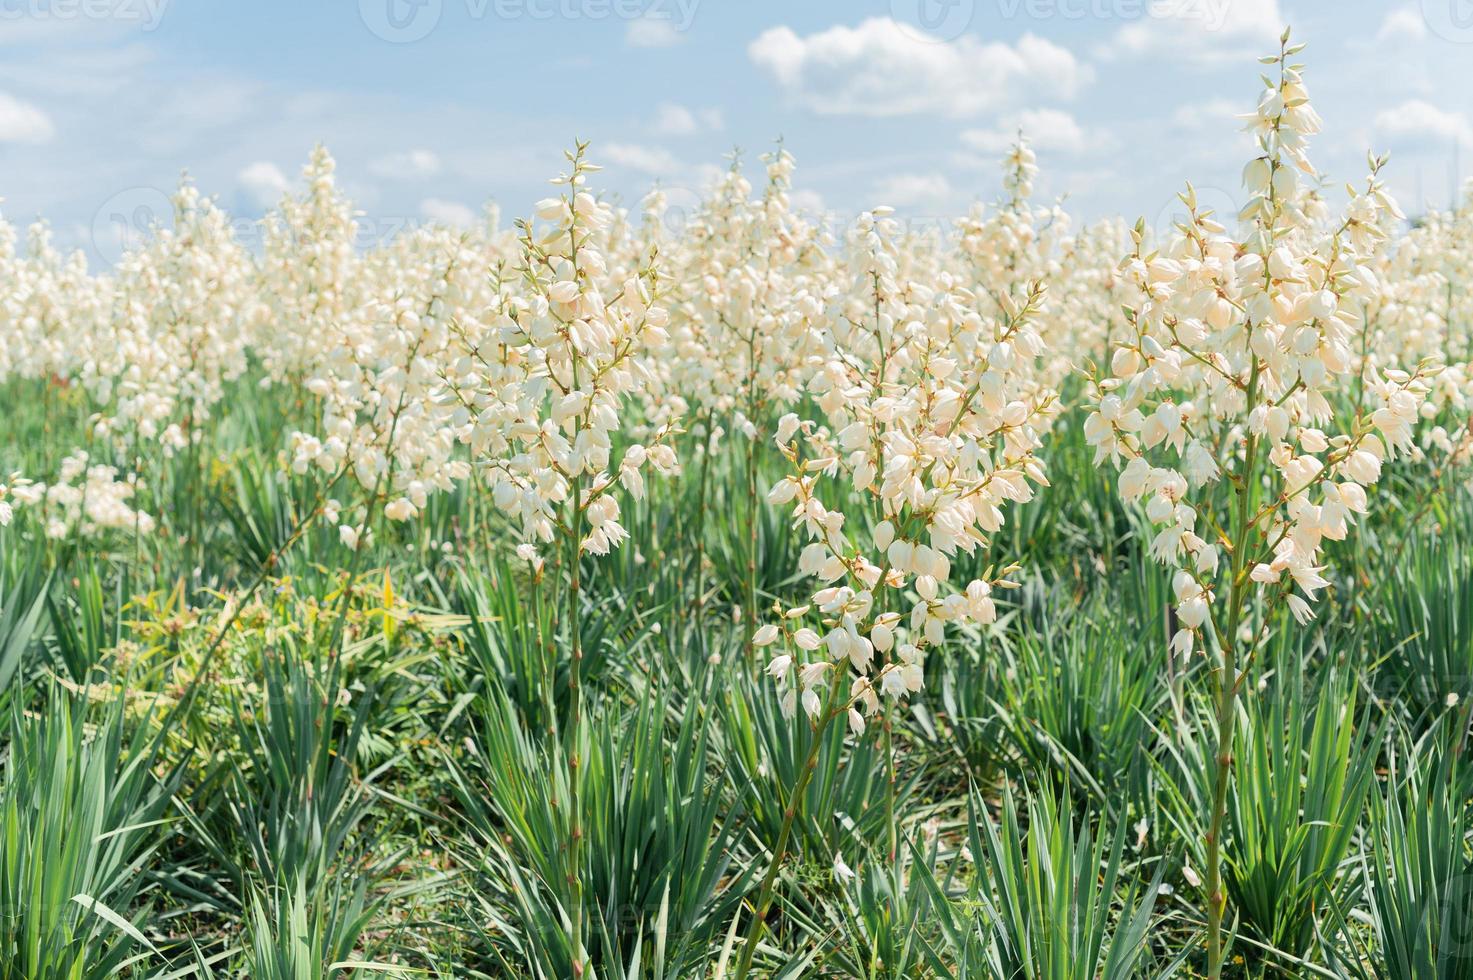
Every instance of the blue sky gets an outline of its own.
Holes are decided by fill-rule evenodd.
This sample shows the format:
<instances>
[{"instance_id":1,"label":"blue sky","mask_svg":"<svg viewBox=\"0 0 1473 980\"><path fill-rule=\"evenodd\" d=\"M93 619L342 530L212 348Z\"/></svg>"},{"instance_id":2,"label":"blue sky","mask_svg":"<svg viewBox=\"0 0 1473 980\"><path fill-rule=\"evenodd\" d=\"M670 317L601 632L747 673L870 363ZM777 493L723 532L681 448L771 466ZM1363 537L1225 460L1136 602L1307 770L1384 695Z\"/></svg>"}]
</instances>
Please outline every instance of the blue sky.
<instances>
[{"instance_id":1,"label":"blue sky","mask_svg":"<svg viewBox=\"0 0 1473 980\"><path fill-rule=\"evenodd\" d=\"M119 236L156 213L183 169L242 218L243 227L291 184L316 141L336 154L344 186L372 217L369 235L430 219L466 222L493 198L507 215L526 213L574 137L590 139L608 190L633 203L658 179L678 205L694 199L735 146L751 161L780 136L798 159L799 202L843 220L863 207L886 202L923 221L996 196L1000 145L1020 124L1035 138L1043 171L1039 195L1069 194L1068 206L1089 219L1112 213L1168 221L1175 192L1190 178L1203 198L1225 210L1241 197L1237 175L1251 148L1233 117L1256 98L1256 56L1270 52L1283 23L1305 42L1310 89L1326 125L1312 158L1337 181L1360 181L1367 149L1392 151L1390 183L1408 210L1447 203L1458 176L1473 173L1473 0L1344 0L395 0L0 0L0 208L15 223L46 216L64 244L86 248L99 263L116 257Z\"/></svg>"}]
</instances>

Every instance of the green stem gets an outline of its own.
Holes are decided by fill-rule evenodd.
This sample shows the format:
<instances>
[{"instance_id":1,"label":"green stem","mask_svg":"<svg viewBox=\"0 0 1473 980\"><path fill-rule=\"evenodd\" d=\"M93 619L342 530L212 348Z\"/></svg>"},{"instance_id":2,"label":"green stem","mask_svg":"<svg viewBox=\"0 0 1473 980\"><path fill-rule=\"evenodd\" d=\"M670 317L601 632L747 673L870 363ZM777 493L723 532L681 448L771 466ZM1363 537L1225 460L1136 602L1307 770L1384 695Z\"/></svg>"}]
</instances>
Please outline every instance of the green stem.
<instances>
[{"instance_id":1,"label":"green stem","mask_svg":"<svg viewBox=\"0 0 1473 980\"><path fill-rule=\"evenodd\" d=\"M581 757L582 710L581 663L583 654L581 639L581 552L583 492L582 461L575 459L575 468L571 478L571 511L568 523L569 535L570 575L567 608L570 649L569 691L570 696L566 751L569 786L569 844L568 884L571 891L569 937L573 957L572 975L577 980L584 975L586 954L583 942L583 885L581 873L581 857L583 830L581 816ZM579 352L569 336L568 345L571 361L570 392L579 390ZM570 258L576 278L578 274L578 243L576 222L569 228ZM584 423L584 416L580 413L573 418L573 444L575 448Z\"/></svg>"},{"instance_id":2,"label":"green stem","mask_svg":"<svg viewBox=\"0 0 1473 980\"><path fill-rule=\"evenodd\" d=\"M762 435L758 431L747 443L746 476L748 543L746 561L745 618L746 648L749 662L754 656L753 637L757 628L757 581L756 564L758 545L757 479L756 466L757 441ZM754 339L749 342L749 357L753 359L750 376L748 380L747 419L749 424L755 427L755 356Z\"/></svg>"},{"instance_id":3,"label":"green stem","mask_svg":"<svg viewBox=\"0 0 1473 980\"><path fill-rule=\"evenodd\" d=\"M893 701L886 704L883 722L883 733L886 762L886 817L888 832L888 861L893 865L897 858L898 850L898 828L895 811L897 774L893 740L892 714L894 706Z\"/></svg>"},{"instance_id":4,"label":"green stem","mask_svg":"<svg viewBox=\"0 0 1473 980\"><path fill-rule=\"evenodd\" d=\"M838 714L835 710L841 678L837 677L831 679L821 719L814 728L812 741L788 802L769 866L760 886L751 923L732 980L746 980L773 901L775 884L790 838L801 800L816 769L818 757L827 728Z\"/></svg>"},{"instance_id":5,"label":"green stem","mask_svg":"<svg viewBox=\"0 0 1473 980\"><path fill-rule=\"evenodd\" d=\"M690 644L690 626L694 626L696 636L704 637L704 631L700 629L704 606L704 562L705 526L708 507L707 494L711 452L714 409L707 410L703 433L704 441L700 474L698 482L698 501L694 535L696 552L695 557L694 596L691 606L686 634L686 646ZM704 638L702 644L704 650Z\"/></svg>"},{"instance_id":6,"label":"green stem","mask_svg":"<svg viewBox=\"0 0 1473 980\"><path fill-rule=\"evenodd\" d=\"M568 628L570 633L569 720L566 751L569 782L569 804L570 826L568 883L572 891L570 927L574 957L573 972L575 977L581 977L583 972L581 846L582 832L580 808L581 760L579 754L582 713L581 668L582 653L580 613L581 572L579 556L581 532L581 477L575 477L573 483L570 553L570 581L567 604Z\"/></svg>"},{"instance_id":7,"label":"green stem","mask_svg":"<svg viewBox=\"0 0 1473 980\"><path fill-rule=\"evenodd\" d=\"M1227 625L1227 632L1218 634L1221 662L1216 673L1216 709L1213 760L1213 795L1207 837L1207 920L1208 976L1212 980L1221 978L1224 953L1221 934L1226 902L1221 874L1221 839L1224 827L1227 795L1231 770L1234 711L1239 688L1237 674L1237 644L1247 592L1248 573L1247 564L1248 538L1253 526L1250 518L1256 481L1256 461L1259 445L1258 437L1250 433L1247 438L1243 473L1236 489L1238 494L1234 532ZM1247 404L1249 413L1256 407L1259 377L1259 365L1255 355L1247 392Z\"/></svg>"},{"instance_id":8,"label":"green stem","mask_svg":"<svg viewBox=\"0 0 1473 980\"><path fill-rule=\"evenodd\" d=\"M1213 796L1207 839L1207 940L1209 980L1220 980L1223 965L1222 924L1226 906L1221 867L1221 846L1232 761L1234 710L1240 686L1237 674L1237 646L1248 589L1248 538L1256 523L1253 499L1258 484L1256 472L1259 438L1250 432L1246 439L1244 465L1236 488L1239 495L1233 531L1230 591L1226 633L1218 632L1218 643L1222 660L1217 673L1215 745L1212 764L1214 769ZM1252 365L1245 396L1246 412L1250 415L1257 408L1261 365L1251 343L1252 323L1248 321L1245 346ZM1272 280L1267 261L1275 239L1278 203L1271 179L1268 194L1268 246L1265 250L1265 290L1272 290ZM1278 131L1283 114L1274 120L1271 149L1273 170L1284 165L1278 156ZM1281 38L1278 90L1284 89L1288 33Z\"/></svg>"}]
</instances>

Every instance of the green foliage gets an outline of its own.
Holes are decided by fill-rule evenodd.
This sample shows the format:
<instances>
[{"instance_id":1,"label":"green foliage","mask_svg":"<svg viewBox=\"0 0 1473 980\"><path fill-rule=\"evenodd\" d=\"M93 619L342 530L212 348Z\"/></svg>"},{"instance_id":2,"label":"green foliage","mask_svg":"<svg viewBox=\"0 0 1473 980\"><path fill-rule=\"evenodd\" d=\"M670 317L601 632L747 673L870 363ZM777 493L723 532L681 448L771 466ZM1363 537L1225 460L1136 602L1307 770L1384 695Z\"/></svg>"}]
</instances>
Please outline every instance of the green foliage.
<instances>
[{"instance_id":1,"label":"green foliage","mask_svg":"<svg viewBox=\"0 0 1473 980\"><path fill-rule=\"evenodd\" d=\"M0 977L10 980L88 980L110 976L136 957L148 958L159 951L147 936L146 867L165 839L166 813L178 774L156 775L157 745L140 732L126 733L122 702L113 700L94 708L52 684L40 697L34 715L12 706L0 778Z\"/></svg>"},{"instance_id":2,"label":"green foliage","mask_svg":"<svg viewBox=\"0 0 1473 980\"><path fill-rule=\"evenodd\" d=\"M1055 778L1079 792L1089 794L1099 807L1116 808L1142 792L1140 781L1147 768L1141 755L1149 742L1149 722L1164 715L1169 692L1161 653L1164 643L1158 636L1121 629L1099 602L1092 609L1060 614L1038 629L1026 625L1020 630L1003 674L1001 697L992 709L1000 721L1009 760L1041 778Z\"/></svg>"},{"instance_id":3,"label":"green foliage","mask_svg":"<svg viewBox=\"0 0 1473 980\"><path fill-rule=\"evenodd\" d=\"M969 803L967 840L981 870L967 896L977 906L972 935L950 925L945 934L958 952L956 976L1003 980L1123 980L1138 976L1160 883L1159 872L1146 883L1125 864L1125 826L1108 835L1092 831L1086 816L1076 828L1069 803L1042 792L1029 797L1024 824L1011 791L1003 795L1001 821L995 821L975 797Z\"/></svg>"},{"instance_id":4,"label":"green foliage","mask_svg":"<svg viewBox=\"0 0 1473 980\"><path fill-rule=\"evenodd\" d=\"M246 935L247 950L242 963L244 974L260 980L334 980L345 977L378 976L408 976L404 971L363 960L357 953L360 940L372 917L365 900L366 880L351 883L339 878L310 889L300 876L285 884L252 892Z\"/></svg>"},{"instance_id":5,"label":"green foliage","mask_svg":"<svg viewBox=\"0 0 1473 980\"><path fill-rule=\"evenodd\" d=\"M1424 720L1440 711L1450 699L1465 701L1473 697L1473 550L1468 539L1473 520L1473 498L1465 497L1438 534L1422 534L1418 528L1405 528L1403 537L1395 542L1376 596L1379 625L1375 650L1384 660L1376 676L1385 695L1403 700L1408 711Z\"/></svg>"},{"instance_id":6,"label":"green foliage","mask_svg":"<svg viewBox=\"0 0 1473 980\"><path fill-rule=\"evenodd\" d=\"M816 737L807 718L784 710L777 689L766 679L738 675L720 697L723 761L741 804L749 815L745 823L758 848L776 839L799 772ZM802 797L795 802L794 851L807 859L824 863L852 837L874 843L885 835L883 757L872 739L851 744L842 726L832 726L824 735L815 763L815 772ZM898 805L902 805L910 789L908 782L897 786Z\"/></svg>"},{"instance_id":7,"label":"green foliage","mask_svg":"<svg viewBox=\"0 0 1473 980\"><path fill-rule=\"evenodd\" d=\"M1353 686L1340 677L1328 677L1316 695L1308 695L1302 673L1285 674L1281 686L1245 699L1239 706L1233 752L1235 778L1229 790L1224 852L1226 863L1225 884L1245 940L1241 955L1252 961L1264 958L1297 965L1311 952L1322 929L1321 912L1328 906L1347 908L1357 900L1361 880L1348 869L1367 795L1373 784L1382 732L1366 715L1358 715ZM1186 763L1171 786L1169 810L1196 866L1201 867L1203 842L1192 830L1201 811L1196 808L1210 790L1198 758Z\"/></svg>"},{"instance_id":8,"label":"green foliage","mask_svg":"<svg viewBox=\"0 0 1473 980\"><path fill-rule=\"evenodd\" d=\"M665 700L658 698L638 704L622 717L606 710L591 717L574 740L586 783L581 802L593 920L587 943L596 961L617 976L682 976L706 961L745 892L752 870L733 866L740 812L727 809L711 773L711 715L694 710L672 720ZM477 874L474 902L494 925L488 938L496 955L522 964L536 977L564 977L572 967L564 920L570 897L565 843L569 836L567 767L559 763L563 748L526 731L509 696L494 683L476 700L475 738L468 756L447 758L455 773L455 792L475 838L473 865Z\"/></svg>"},{"instance_id":9,"label":"green foliage","mask_svg":"<svg viewBox=\"0 0 1473 980\"><path fill-rule=\"evenodd\" d=\"M1211 660L1169 658L1170 579L1144 552L1141 513L1121 503L1067 414L1044 447L1052 488L1010 514L991 551L1023 561L1022 589L999 596L999 621L951 640L927 657L925 692L855 735L836 724L821 735L807 788L792 795L817 736L803 712L787 713L742 620L749 542L746 440L730 437L706 460L685 436L682 479L654 482L620 514L631 539L611 555L580 564L582 722L572 729L567 556L547 548L541 573L513 554L507 525L475 482L434 496L413 523L377 522L360 552L341 544L336 524L358 521L369 501L325 472L282 473L286 436L312 409L260 390L248 371L197 449L148 462L146 504L159 510L160 530L140 542L123 532L48 539L24 508L0 539L0 978L569 977L570 754L578 756L582 934L592 978L729 977L789 807L793 835L778 866L753 976L1065 980L1192 975L1199 967ZM1398 470L1400 506L1379 506L1340 550L1318 621L1297 629L1271 619L1237 714L1224 849L1234 940L1229 976L1473 980L1473 784L1466 771L1473 670L1473 498L1455 481L1411 464ZM805 596L787 514L758 502L755 575L763 609ZM82 400L63 392L52 406L51 438L89 446ZM32 392L10 389L17 433L40 434ZM2 451L34 473L46 455L13 438ZM759 452L759 495L775 474ZM896 760L892 785L884 737L887 722Z\"/></svg>"},{"instance_id":10,"label":"green foliage","mask_svg":"<svg viewBox=\"0 0 1473 980\"><path fill-rule=\"evenodd\" d=\"M49 578L35 571L27 573L11 573L0 575L0 708L4 707L16 688L17 678L25 676L27 653L42 636L42 624L50 588Z\"/></svg>"},{"instance_id":11,"label":"green foliage","mask_svg":"<svg viewBox=\"0 0 1473 980\"><path fill-rule=\"evenodd\" d=\"M1446 725L1407 751L1404 763L1391 771L1384 794L1373 794L1369 828L1370 845L1359 861L1366 894L1365 918L1369 920L1371 943L1346 915L1339 918L1332 950L1352 950L1352 955L1334 955L1331 960L1353 977L1380 980L1465 980L1473 975L1473 831L1473 810L1468 806L1473 785L1456 743L1461 737L1457 731Z\"/></svg>"},{"instance_id":12,"label":"green foliage","mask_svg":"<svg viewBox=\"0 0 1473 980\"><path fill-rule=\"evenodd\" d=\"M277 654L264 657L262 684L236 693L231 706L237 752L226 754L204 782L210 809L203 813L187 811L192 827L229 884L222 895L242 894L258 882L290 882L314 893L331 878L333 869L369 844L360 829L370 805L369 782L357 770L358 747L373 712L373 693L358 696L345 723L339 723L341 697L350 693L340 685L336 662L320 667L305 661L287 645ZM209 793L212 782L220 785L217 793Z\"/></svg>"}]
</instances>

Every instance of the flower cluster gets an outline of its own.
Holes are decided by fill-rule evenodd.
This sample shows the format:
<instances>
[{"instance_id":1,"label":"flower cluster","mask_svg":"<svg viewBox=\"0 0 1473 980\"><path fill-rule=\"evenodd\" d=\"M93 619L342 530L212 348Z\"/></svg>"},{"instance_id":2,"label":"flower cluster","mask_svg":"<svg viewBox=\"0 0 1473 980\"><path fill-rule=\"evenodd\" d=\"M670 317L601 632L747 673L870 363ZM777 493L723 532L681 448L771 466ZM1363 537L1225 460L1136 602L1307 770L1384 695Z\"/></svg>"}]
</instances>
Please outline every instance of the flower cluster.
<instances>
[{"instance_id":1,"label":"flower cluster","mask_svg":"<svg viewBox=\"0 0 1473 980\"><path fill-rule=\"evenodd\" d=\"M762 158L762 180L732 164L700 203L681 212L657 189L634 217L587 187L594 169L578 149L556 195L516 229L415 227L385 241L366 233L325 148L314 149L297 185L262 221L259 255L238 240L228 215L185 179L168 216L109 270L93 274L80 254L62 254L41 222L20 233L0 220L0 381L88 416L87 451L120 467L119 485L162 485L157 462L204 445L230 387L246 378L279 388L289 422L284 467L350 475L364 492L337 513L345 543L358 543L373 512L409 522L440 492L471 484L512 520L529 561L566 529L591 553L608 552L624 538L619 492L639 495L647 475L704 465L729 431L746 441L750 503L780 415L803 415L777 450L800 466L784 504L823 500L803 572L867 552L874 569L885 564L869 535L887 521L898 540L951 556L992 531L1006 500L1022 499L1042 478L1036 452L1079 368L1099 363L1088 393L1088 440L1123 469L1121 488L1154 522L1152 551L1178 569L1179 649L1194 647L1239 558L1243 581L1280 589L1301 617L1324 584L1322 542L1342 538L1365 511L1382 462L1401 456L1459 474L1472 462L1473 318L1473 205L1426 215L1410 230L1382 186L1381 163L1338 209L1306 155L1319 123L1287 53L1248 122L1261 147L1243 173L1252 198L1240 215L1217 217L1185 193L1188 218L1159 246L1113 221L1077 228L1061 204L1033 204L1039 165L1023 134L1004 156L1001 200L962 216L951 239L905 232L891 214L871 212L840 242L794 205L795 159L780 146ZM59 487L58 454L26 473ZM1240 549L1231 530L1243 499L1250 533ZM925 550L919 566L895 565L908 584L930 574ZM864 622L913 606L890 597Z\"/></svg>"},{"instance_id":2,"label":"flower cluster","mask_svg":"<svg viewBox=\"0 0 1473 980\"><path fill-rule=\"evenodd\" d=\"M168 455L199 439L202 425L223 395L225 385L247 369L248 324L256 298L252 280L255 271L246 251L235 239L228 216L186 179L173 198L173 224L155 228L153 237L141 248L127 252L116 267L110 290L111 314L98 320L91 357L83 366L81 378L99 404L111 407L97 419L95 434L114 434L123 443L157 442Z\"/></svg>"},{"instance_id":3,"label":"flower cluster","mask_svg":"<svg viewBox=\"0 0 1473 980\"><path fill-rule=\"evenodd\" d=\"M1047 479L1035 450L1058 405L1055 393L1037 389L1032 368L1044 350L1034 324L1044 300L1038 285L1019 303L1000 292L998 315L985 314L979 296L946 270L915 268L914 256L887 208L864 213L849 235L850 286L833 300L822 334L823 350L812 359L806 388L820 414L806 420L791 412L779 421L774 441L793 469L767 494L770 504L791 508L792 525L809 543L801 553L799 571L820 583L809 601L756 630L755 645L784 644L767 668L784 686L784 702L818 716L827 704L846 708L852 730L862 733L882 694L896 699L922 689L925 654L944 640L948 624L989 624L996 619L995 589L1010 588L1017 566L993 567L959 588L952 584L952 563L984 553L1009 503L1026 502Z\"/></svg>"},{"instance_id":4,"label":"flower cluster","mask_svg":"<svg viewBox=\"0 0 1473 980\"><path fill-rule=\"evenodd\" d=\"M682 399L692 413L703 410L732 418L734 428L747 439L759 439L770 425L769 407L789 405L801 396L804 365L817 349L814 323L822 317L835 266L816 227L793 212L790 195L794 159L780 148L765 157L767 180L761 196L753 200L751 184L735 163L719 181L708 201L691 217L679 241L667 241L663 249L671 258L671 358L662 370L664 387ZM662 213L663 202L655 201L657 215Z\"/></svg>"},{"instance_id":5,"label":"flower cluster","mask_svg":"<svg viewBox=\"0 0 1473 980\"><path fill-rule=\"evenodd\" d=\"M61 461L56 481L50 484L13 479L7 493L13 505L4 501L6 493L0 492L0 516L9 524L12 505L37 509L45 520L44 533L48 538L61 539L75 533L90 537L112 531L123 531L144 535L152 533L156 526L155 518L129 504L140 486L133 477L120 478L116 467L91 461L88 452L77 450Z\"/></svg>"},{"instance_id":6,"label":"flower cluster","mask_svg":"<svg viewBox=\"0 0 1473 980\"><path fill-rule=\"evenodd\" d=\"M625 540L616 486L637 497L643 494L645 472L674 473L678 464L671 442L679 420L671 419L655 429L646 443L632 443L614 460L614 436L623 423L627 400L654 381L654 361L668 342L668 312L656 301L659 278L652 256L643 267L623 273L611 268L603 238L614 218L612 208L587 190L587 175L597 171L580 148L569 156L572 169L553 182L567 191L538 204L536 222L521 222L516 267L498 272L495 294L481 319L483 330L460 332L451 386L466 417L471 454L499 509L516 519L524 534L521 557L540 565L537 545L553 542L559 529L579 537L579 550L604 555Z\"/></svg>"},{"instance_id":7,"label":"flower cluster","mask_svg":"<svg viewBox=\"0 0 1473 980\"><path fill-rule=\"evenodd\" d=\"M1191 215L1164 249L1148 251L1143 226L1134 230L1134 249L1120 268L1136 290L1128 325L1111 350L1108 375L1093 378L1094 408L1084 428L1097 460L1122 464L1118 489L1127 501L1145 500L1145 514L1155 527L1150 553L1177 568L1173 584L1179 626L1171 645L1184 656L1209 624L1221 599L1234 611L1252 586L1271 598L1282 596L1301 622L1313 614L1310 603L1327 584L1321 554L1324 541L1342 539L1369 507L1367 488L1378 482L1383 463L1413 448L1413 431L1436 369L1428 363L1410 372L1369 360L1360 348L1365 310L1376 303L1381 287L1371 265L1387 237L1387 221L1400 216L1378 177L1382 161L1374 160L1365 187L1352 190L1342 216L1331 220L1306 154L1308 139L1320 128L1298 68L1289 61L1298 48L1286 47L1249 123L1262 150L1243 171L1251 199L1239 216L1243 231L1236 236L1199 204L1190 186L1181 198Z\"/></svg>"}]
</instances>

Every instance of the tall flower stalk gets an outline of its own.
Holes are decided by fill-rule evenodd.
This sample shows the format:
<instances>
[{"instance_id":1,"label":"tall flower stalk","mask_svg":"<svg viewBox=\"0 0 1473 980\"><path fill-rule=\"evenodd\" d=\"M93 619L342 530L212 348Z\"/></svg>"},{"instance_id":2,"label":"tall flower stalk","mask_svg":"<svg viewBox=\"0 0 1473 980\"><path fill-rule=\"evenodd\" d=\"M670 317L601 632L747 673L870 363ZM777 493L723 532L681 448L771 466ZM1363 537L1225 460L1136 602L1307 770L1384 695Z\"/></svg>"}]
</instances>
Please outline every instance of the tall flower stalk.
<instances>
[{"instance_id":1,"label":"tall flower stalk","mask_svg":"<svg viewBox=\"0 0 1473 980\"><path fill-rule=\"evenodd\" d=\"M549 547L567 566L562 603L568 659L568 711L561 732L563 762L567 770L566 828L568 939L574 977L587 971L583 846L583 754L586 710L583 680L584 557L606 555L629 537L620 521L620 491L642 497L646 470L673 475L678 463L670 444L679 430L677 418L656 426L646 443L629 443L616 461L612 458L616 433L625 425L630 395L653 380L651 356L667 343L667 312L654 301L658 278L653 255L622 279L614 278L602 239L614 216L611 208L587 190L587 178L599 169L587 160L585 143L566 154L571 168L553 181L565 191L538 204L538 222L519 223L519 292L501 280L478 334L462 330L453 387L471 420L467 438L496 507L519 523L524 537L516 553L532 567L539 591L548 585L542 548ZM547 657L543 691L549 691L557 660Z\"/></svg>"},{"instance_id":2,"label":"tall flower stalk","mask_svg":"<svg viewBox=\"0 0 1473 980\"><path fill-rule=\"evenodd\" d=\"M1318 126L1287 31L1283 36L1251 124L1260 151L1243 171L1251 199L1241 212L1242 234L1233 238L1190 189L1180 196L1190 214L1163 249L1149 248L1143 223L1133 230L1134 249L1121 266L1139 292L1127 312L1129 330L1113 347L1109 377L1093 377L1094 409L1084 429L1099 462L1120 464L1119 491L1127 501L1145 500L1146 515L1156 529L1148 550L1159 561L1175 568L1172 584L1178 626L1169 646L1180 659L1201 648L1212 661L1211 797L1204 819L1206 952L1208 976L1220 977L1226 953L1221 936L1227 908L1222 869L1224 819L1232 778L1231 740L1237 698L1278 609L1286 608L1301 625L1315 616L1311 603L1327 585L1322 543L1343 539L1369 506L1366 488L1379 480L1383 462L1412 449L1412 431L1437 366L1426 362L1413 373L1364 362L1355 349L1379 281L1366 267L1387 237L1387 220L1400 216L1377 176L1384 161L1375 158L1363 189L1352 189L1343 217L1331 219L1305 151ZM1363 384L1365 405L1352 393Z\"/></svg>"},{"instance_id":3,"label":"tall flower stalk","mask_svg":"<svg viewBox=\"0 0 1473 980\"><path fill-rule=\"evenodd\" d=\"M806 357L816 350L815 322L821 313L831 260L822 247L817 229L793 211L790 196L795 160L781 145L763 157L767 180L760 195L754 198L750 181L735 160L672 247L674 306L672 333L678 358L662 368L666 385L683 398L693 399L710 414L731 419L731 428L743 445L741 565L737 599L748 638L757 628L760 603L758 577L761 492L759 481L763 444L778 410L799 396ZM654 213L663 215L664 201L654 193ZM703 433L708 454L716 449L716 442Z\"/></svg>"},{"instance_id":4,"label":"tall flower stalk","mask_svg":"<svg viewBox=\"0 0 1473 980\"><path fill-rule=\"evenodd\" d=\"M950 585L953 557L984 552L1003 523L1005 504L1030 500L1035 486L1047 484L1036 448L1057 407L1054 393L1037 385L1033 374L1043 347L1033 324L1043 303L1043 288L1035 284L1020 305L1003 294L998 317L982 316L978 296L945 273L937 279L940 289L920 281L904 257L918 253L917 243L904 239L888 208L865 212L850 234L850 288L834 301L823 334L826 350L814 359L807 387L821 416L812 420L787 413L778 423L774 441L791 469L768 493L768 503L789 508L792 528L807 540L797 570L819 584L804 605L785 609L752 635L755 647L778 647L767 668L782 688L782 704L789 714L801 708L813 728L812 743L789 796L734 977L742 980L751 968L795 818L829 726L842 716L854 737L862 737L880 709L922 689L926 654L944 643L948 625L992 623L996 617L995 590L1013 588L1018 565L992 566L961 589ZM895 852L897 837L887 788L889 851ZM886 733L887 781L892 747Z\"/></svg>"}]
</instances>

